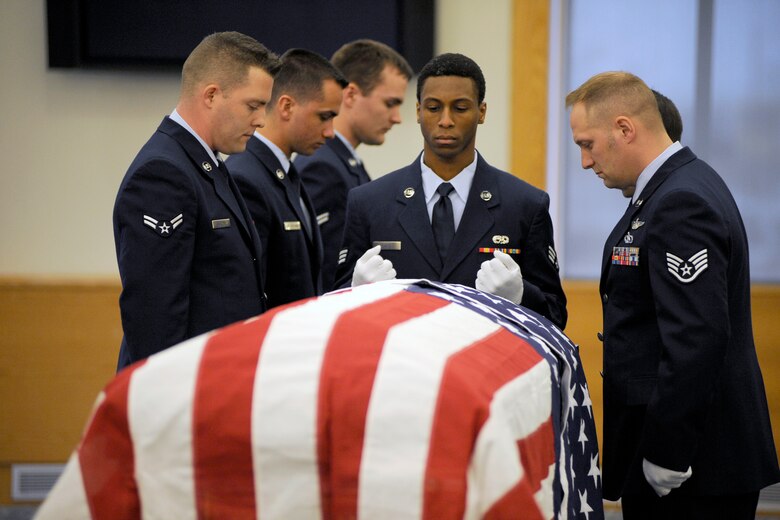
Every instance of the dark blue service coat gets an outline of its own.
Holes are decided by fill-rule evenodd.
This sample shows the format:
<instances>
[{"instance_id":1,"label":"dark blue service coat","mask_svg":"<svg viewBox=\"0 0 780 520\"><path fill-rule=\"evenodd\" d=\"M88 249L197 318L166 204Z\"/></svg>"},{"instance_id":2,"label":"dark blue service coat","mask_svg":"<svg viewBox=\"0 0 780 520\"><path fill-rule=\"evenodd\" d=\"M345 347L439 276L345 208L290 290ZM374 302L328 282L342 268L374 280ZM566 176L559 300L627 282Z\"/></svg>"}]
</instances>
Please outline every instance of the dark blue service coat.
<instances>
[{"instance_id":1,"label":"dark blue service coat","mask_svg":"<svg viewBox=\"0 0 780 520\"><path fill-rule=\"evenodd\" d=\"M245 205L233 180L217 167L201 144L182 126L166 117L132 162L120 186L114 207L113 222L116 251L122 286L120 309L124 334L118 364L120 368L186 339L225 325L257 315L266 309L260 265L263 258L263 251Z\"/></svg>"},{"instance_id":2,"label":"dark blue service coat","mask_svg":"<svg viewBox=\"0 0 780 520\"><path fill-rule=\"evenodd\" d=\"M321 270L322 256L322 242L316 221L314 208L299 177L292 168L287 175L272 150L256 137L252 137L249 141L245 152L231 156L226 162L246 202L255 224L266 257L262 266L269 308L322 294ZM300 205L299 193L309 214L307 233L305 217Z\"/></svg>"},{"instance_id":3,"label":"dark blue service coat","mask_svg":"<svg viewBox=\"0 0 780 520\"><path fill-rule=\"evenodd\" d=\"M399 278L421 278L473 287L482 262L493 258L492 252L479 250L495 248L519 249L519 253L510 253L521 269L524 280L522 305L543 315L563 329L567 320L566 299L560 282L547 194L514 176L490 166L479 155L476 171L461 221L443 263L439 257L426 207L422 183L419 155L412 164L352 190L349 194L343 248L344 259L337 272L337 286L349 285L357 259L377 242L382 242L381 255L392 262Z\"/></svg>"},{"instance_id":4,"label":"dark blue service coat","mask_svg":"<svg viewBox=\"0 0 780 520\"><path fill-rule=\"evenodd\" d=\"M617 224L605 244L600 286L604 321L604 408L603 479L605 499L615 500L622 495L653 494L642 473L642 458L669 469L683 471L692 466L692 477L674 492L701 495L731 495L753 492L780 480L763 381L756 356L751 325L748 243L740 213L725 183L714 170L684 147L663 164Z\"/></svg>"}]
</instances>

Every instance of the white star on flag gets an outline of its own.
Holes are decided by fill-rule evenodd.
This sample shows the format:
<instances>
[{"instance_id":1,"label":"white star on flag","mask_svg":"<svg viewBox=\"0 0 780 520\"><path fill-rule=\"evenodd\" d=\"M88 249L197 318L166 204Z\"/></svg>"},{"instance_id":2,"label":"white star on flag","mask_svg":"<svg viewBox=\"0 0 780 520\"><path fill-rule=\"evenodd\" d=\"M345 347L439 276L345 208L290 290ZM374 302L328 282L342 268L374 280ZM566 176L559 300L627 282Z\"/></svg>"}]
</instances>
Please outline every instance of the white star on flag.
<instances>
[{"instance_id":1,"label":"white star on flag","mask_svg":"<svg viewBox=\"0 0 780 520\"><path fill-rule=\"evenodd\" d=\"M569 409L572 420L573 419L575 408L580 405L579 404L576 399L575 393L576 391L576 384L570 388L571 401L571 405Z\"/></svg>"},{"instance_id":2,"label":"white star on flag","mask_svg":"<svg viewBox=\"0 0 780 520\"><path fill-rule=\"evenodd\" d=\"M598 457L599 456L595 455L591 457L591 464L588 476L592 476L594 481L594 486L597 486L597 479L601 476L599 467L598 466Z\"/></svg>"},{"instance_id":3,"label":"white star on flag","mask_svg":"<svg viewBox=\"0 0 780 520\"><path fill-rule=\"evenodd\" d=\"M593 512L593 510L588 503L587 488L583 493L579 493L580 503L580 513L584 513L587 520L590 512Z\"/></svg>"},{"instance_id":4,"label":"white star on flag","mask_svg":"<svg viewBox=\"0 0 780 520\"><path fill-rule=\"evenodd\" d=\"M585 433L585 421L581 420L580 434L578 440L582 445L583 455L585 452L585 444L590 439L588 439L586 434Z\"/></svg>"},{"instance_id":5,"label":"white star on flag","mask_svg":"<svg viewBox=\"0 0 780 520\"><path fill-rule=\"evenodd\" d=\"M592 402L589 396L589 393L586 385L580 385L583 395L583 400L581 406L587 407L590 417L593 417L592 412Z\"/></svg>"}]
</instances>

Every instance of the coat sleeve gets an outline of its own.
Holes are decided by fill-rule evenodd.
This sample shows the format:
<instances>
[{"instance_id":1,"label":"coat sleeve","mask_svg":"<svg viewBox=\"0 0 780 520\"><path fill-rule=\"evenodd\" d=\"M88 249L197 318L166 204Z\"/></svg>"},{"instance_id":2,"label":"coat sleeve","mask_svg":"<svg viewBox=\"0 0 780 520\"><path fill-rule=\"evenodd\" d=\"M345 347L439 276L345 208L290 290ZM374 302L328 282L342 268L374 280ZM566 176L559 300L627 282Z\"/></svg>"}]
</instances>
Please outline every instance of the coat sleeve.
<instances>
[{"instance_id":1,"label":"coat sleeve","mask_svg":"<svg viewBox=\"0 0 780 520\"><path fill-rule=\"evenodd\" d=\"M729 241L727 227L722 217L704 200L692 192L678 191L667 195L660 201L652 219L648 219L648 264L650 281L661 339L657 384L649 399L642 439L642 455L652 462L665 468L684 472L691 465L726 356L730 334L727 279Z\"/></svg>"},{"instance_id":2,"label":"coat sleeve","mask_svg":"<svg viewBox=\"0 0 780 520\"><path fill-rule=\"evenodd\" d=\"M132 173L120 190L115 207L115 237L118 263L122 284L120 307L123 329L128 350L133 360L143 359L185 339L189 325L189 289L198 215L197 194L191 181L178 167L166 161L154 160L145 163Z\"/></svg>"},{"instance_id":3,"label":"coat sleeve","mask_svg":"<svg viewBox=\"0 0 780 520\"><path fill-rule=\"evenodd\" d=\"M546 193L542 193L542 199L533 217L521 257L520 265L523 276L524 289L521 305L540 313L545 316L561 329L565 327L567 321L566 298L561 285L558 269L557 254L555 250L552 221L549 212L549 197Z\"/></svg>"},{"instance_id":4,"label":"coat sleeve","mask_svg":"<svg viewBox=\"0 0 780 520\"><path fill-rule=\"evenodd\" d=\"M311 160L305 162L300 172L306 191L311 198L316 213L323 244L323 252L324 258L322 268L323 291L328 291L334 288L339 251L344 231L346 206L349 188L336 166L330 162L319 160Z\"/></svg>"}]
</instances>

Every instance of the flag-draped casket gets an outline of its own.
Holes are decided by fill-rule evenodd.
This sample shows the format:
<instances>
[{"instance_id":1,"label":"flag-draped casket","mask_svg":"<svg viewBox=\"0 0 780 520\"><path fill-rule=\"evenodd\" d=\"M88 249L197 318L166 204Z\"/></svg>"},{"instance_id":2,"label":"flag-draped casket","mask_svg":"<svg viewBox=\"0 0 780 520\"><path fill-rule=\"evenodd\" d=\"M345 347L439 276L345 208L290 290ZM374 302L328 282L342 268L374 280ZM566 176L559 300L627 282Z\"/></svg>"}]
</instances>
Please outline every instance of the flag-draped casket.
<instances>
[{"instance_id":1,"label":"flag-draped casket","mask_svg":"<svg viewBox=\"0 0 780 520\"><path fill-rule=\"evenodd\" d=\"M575 347L559 330L539 315L473 289L424 281L400 280L367 285L288 305L241 323L187 341L120 372L100 394L85 432L64 473L37 514L39 519L247 519L251 518L316 519L584 518L591 520L603 517L596 436L587 386Z\"/></svg>"}]
</instances>

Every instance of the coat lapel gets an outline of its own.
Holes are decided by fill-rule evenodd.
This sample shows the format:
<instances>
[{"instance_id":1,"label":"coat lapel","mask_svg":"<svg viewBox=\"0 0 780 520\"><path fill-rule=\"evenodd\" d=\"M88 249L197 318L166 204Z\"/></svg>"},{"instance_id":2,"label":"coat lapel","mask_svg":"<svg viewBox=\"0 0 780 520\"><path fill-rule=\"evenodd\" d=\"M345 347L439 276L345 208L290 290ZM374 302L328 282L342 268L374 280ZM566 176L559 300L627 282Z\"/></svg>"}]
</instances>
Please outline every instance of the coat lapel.
<instances>
[{"instance_id":1,"label":"coat lapel","mask_svg":"<svg viewBox=\"0 0 780 520\"><path fill-rule=\"evenodd\" d=\"M417 160L408 168L405 175L397 186L397 201L403 206L397 219L401 227L409 237L416 248L421 252L424 259L436 272L440 272L442 265L436 245L425 201L425 195L423 190L419 156ZM413 195L407 196L412 189Z\"/></svg>"},{"instance_id":2,"label":"coat lapel","mask_svg":"<svg viewBox=\"0 0 780 520\"><path fill-rule=\"evenodd\" d=\"M350 151L338 137L335 137L326 141L326 146L329 146L337 156L344 164L351 176L353 176L356 180L356 184L359 185L369 182L370 178L362 165L357 162Z\"/></svg>"},{"instance_id":3,"label":"coat lapel","mask_svg":"<svg viewBox=\"0 0 780 520\"><path fill-rule=\"evenodd\" d=\"M305 220L304 214L300 208L299 194L295 190L289 179L285 182L286 173L281 179L277 172L285 173L281 164L270 148L264 143L254 136L249 142L247 149L255 156L264 168L267 174L271 177L272 181L281 187L284 192L288 204L291 208L302 225L304 234L311 245L312 239L311 232L306 231ZM310 229L315 223L309 221L308 224Z\"/></svg>"},{"instance_id":4,"label":"coat lapel","mask_svg":"<svg viewBox=\"0 0 780 520\"><path fill-rule=\"evenodd\" d=\"M218 197L229 209L239 224L242 234L250 245L254 245L247 219L238 202L239 193L229 175L222 181L215 176L220 174L219 169L198 140L183 127L166 116L161 124L159 130L174 138L182 147L204 177L208 179L213 187ZM234 191L231 192L231 184Z\"/></svg>"},{"instance_id":5,"label":"coat lapel","mask_svg":"<svg viewBox=\"0 0 780 520\"><path fill-rule=\"evenodd\" d=\"M612 250L624 236L629 226L629 223L667 178L672 175L679 167L697 158L687 146L671 156L665 161L651 178L640 194L635 203L631 204L611 232L605 244L603 255L601 277L601 289L603 293L606 278L611 264Z\"/></svg>"},{"instance_id":6,"label":"coat lapel","mask_svg":"<svg viewBox=\"0 0 780 520\"><path fill-rule=\"evenodd\" d=\"M602 261L602 273L601 277L602 293L604 288L603 286L611 263L612 253L612 249L624 235L630 221L636 213L640 210L640 206L637 206L635 203L628 206L624 214L613 229L605 243Z\"/></svg>"},{"instance_id":7,"label":"coat lapel","mask_svg":"<svg viewBox=\"0 0 780 520\"><path fill-rule=\"evenodd\" d=\"M477 167L469 193L464 212L450 248L441 273L441 279L445 280L459 264L477 248L479 241L494 225L494 219L491 213L492 208L497 207L500 203L500 194L489 166L479 155ZM491 194L489 200L483 200L482 195L483 191Z\"/></svg>"}]
</instances>

